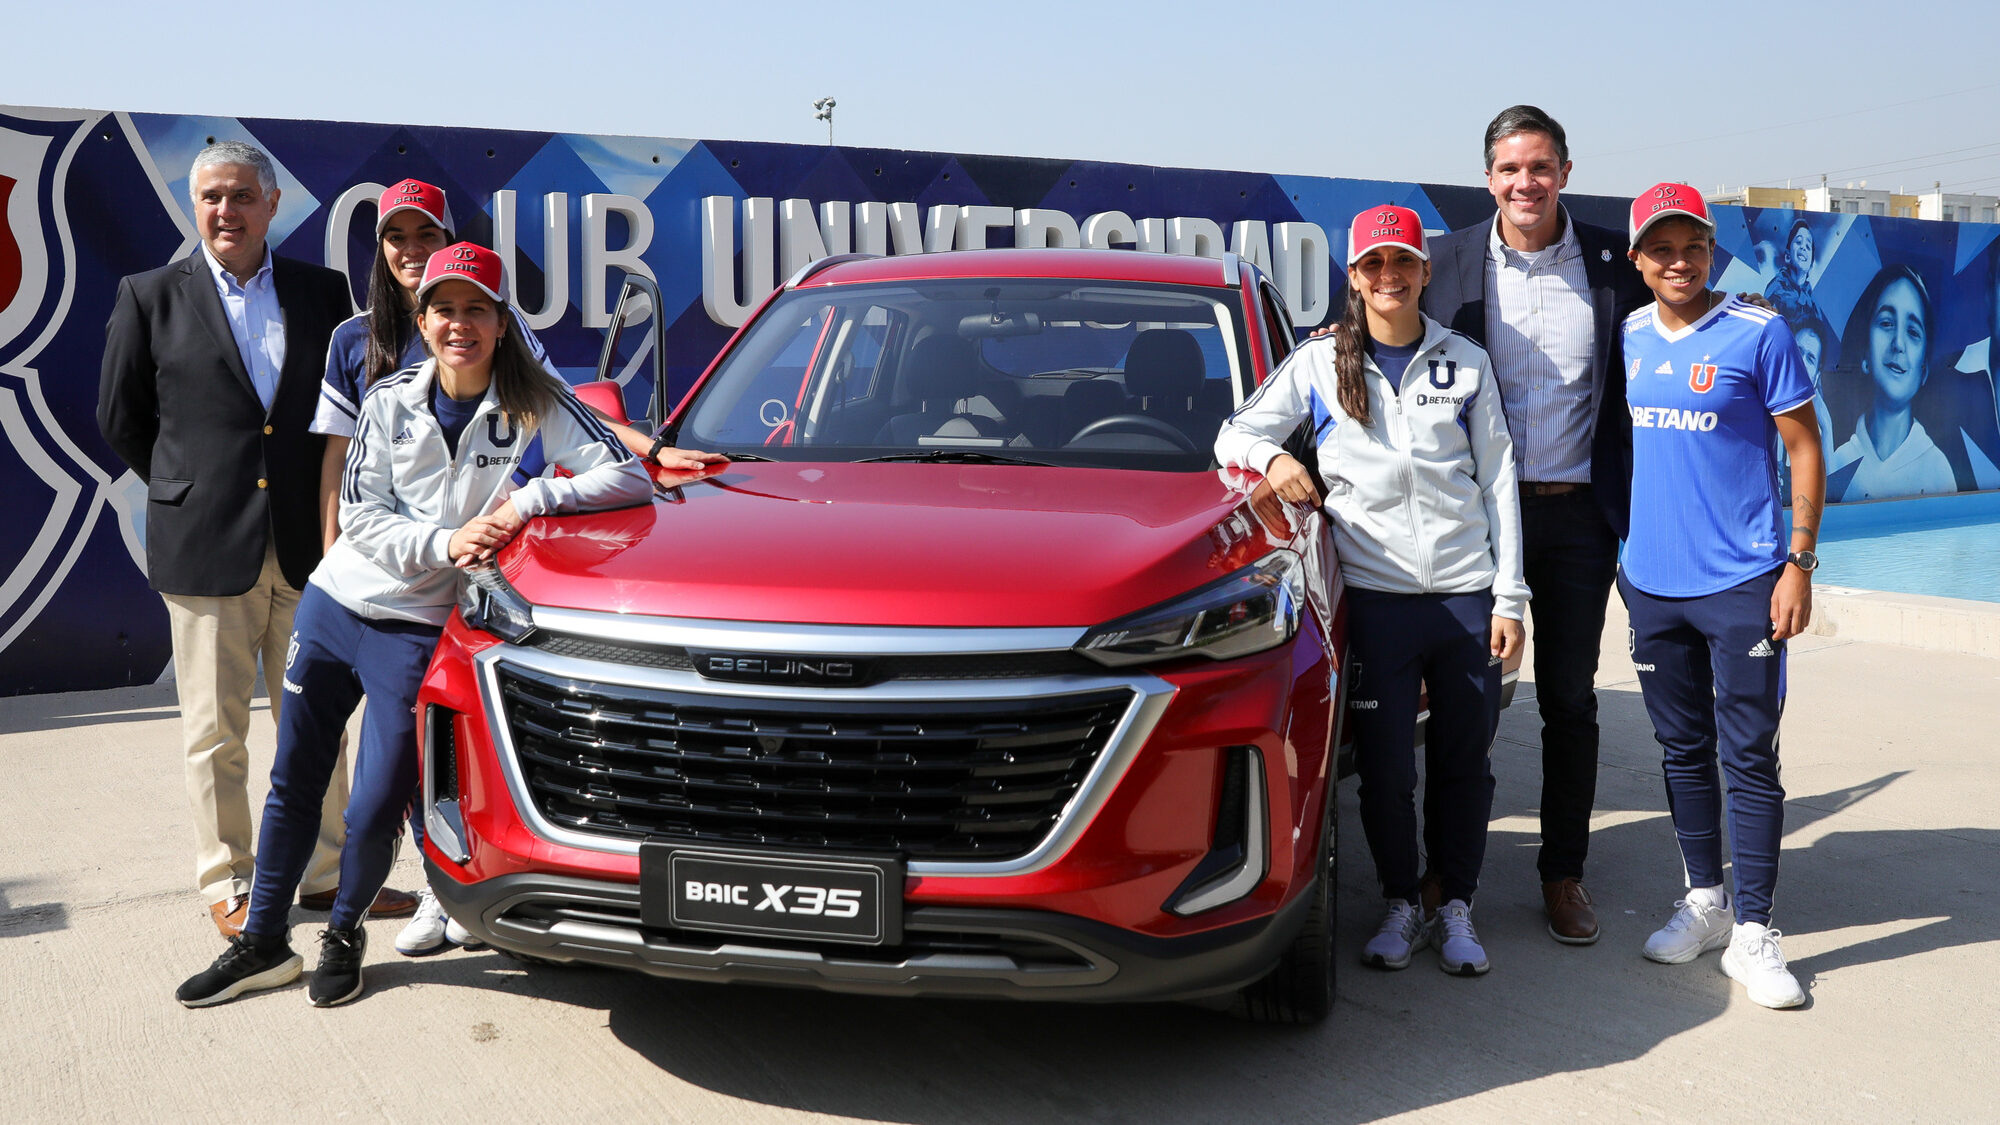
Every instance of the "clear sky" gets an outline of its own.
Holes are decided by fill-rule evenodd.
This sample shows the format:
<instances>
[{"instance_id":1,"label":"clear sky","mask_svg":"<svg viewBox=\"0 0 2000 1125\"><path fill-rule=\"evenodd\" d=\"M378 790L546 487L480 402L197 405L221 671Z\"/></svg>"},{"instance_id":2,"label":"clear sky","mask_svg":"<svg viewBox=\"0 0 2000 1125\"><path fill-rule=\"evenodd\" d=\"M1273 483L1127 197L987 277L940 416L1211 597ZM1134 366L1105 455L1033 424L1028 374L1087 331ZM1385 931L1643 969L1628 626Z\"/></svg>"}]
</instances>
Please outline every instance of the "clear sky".
<instances>
[{"instance_id":1,"label":"clear sky","mask_svg":"<svg viewBox=\"0 0 2000 1125\"><path fill-rule=\"evenodd\" d=\"M1701 187L1866 182L1876 188L2000 193L2000 10L1987 3L1643 4L1278 3L1262 0L1018 3L635 3L624 0L516 0L394 8L379 3L222 5L82 0L72 5L11 4L0 40L0 103L247 117L294 117L671 137L825 143L810 102L834 95L836 143L1460 184L1482 183L1480 132L1495 110L1521 100L1541 105L1566 125L1576 166L1570 190L1624 196L1667 178Z\"/></svg>"}]
</instances>

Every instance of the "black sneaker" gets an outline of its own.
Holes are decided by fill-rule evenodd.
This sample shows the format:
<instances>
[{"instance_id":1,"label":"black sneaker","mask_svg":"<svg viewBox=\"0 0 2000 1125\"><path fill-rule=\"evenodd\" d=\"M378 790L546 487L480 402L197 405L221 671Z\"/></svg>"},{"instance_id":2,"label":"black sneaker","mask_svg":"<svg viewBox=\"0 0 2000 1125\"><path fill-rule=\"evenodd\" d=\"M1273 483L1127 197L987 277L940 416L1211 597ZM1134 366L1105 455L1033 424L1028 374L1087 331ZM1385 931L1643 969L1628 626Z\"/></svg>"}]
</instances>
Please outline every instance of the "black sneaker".
<instances>
[{"instance_id":1,"label":"black sneaker","mask_svg":"<svg viewBox=\"0 0 2000 1125\"><path fill-rule=\"evenodd\" d=\"M230 939L229 948L206 970L188 979L176 991L176 1000L189 1009L225 1003L245 992L281 986L296 979L302 967L302 958L291 948L284 935L262 938L240 933Z\"/></svg>"},{"instance_id":2,"label":"black sneaker","mask_svg":"<svg viewBox=\"0 0 2000 1125\"><path fill-rule=\"evenodd\" d=\"M332 1007L358 998L363 989L362 963L366 945L366 930L358 924L351 929L342 930L329 927L321 932L321 951L319 960L309 984L308 995L312 1005L318 1007Z\"/></svg>"}]
</instances>

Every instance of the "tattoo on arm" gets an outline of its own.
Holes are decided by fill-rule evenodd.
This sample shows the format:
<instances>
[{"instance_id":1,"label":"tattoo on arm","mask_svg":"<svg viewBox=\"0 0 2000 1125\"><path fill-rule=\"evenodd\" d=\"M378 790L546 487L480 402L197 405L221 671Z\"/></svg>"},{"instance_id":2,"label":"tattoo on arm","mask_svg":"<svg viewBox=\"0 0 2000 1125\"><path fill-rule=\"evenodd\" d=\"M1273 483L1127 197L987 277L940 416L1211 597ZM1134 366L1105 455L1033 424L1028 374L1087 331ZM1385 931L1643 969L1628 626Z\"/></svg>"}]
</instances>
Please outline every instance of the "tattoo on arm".
<instances>
[{"instance_id":1,"label":"tattoo on arm","mask_svg":"<svg viewBox=\"0 0 2000 1125\"><path fill-rule=\"evenodd\" d=\"M1820 521L1821 511L1819 504L1807 496L1795 494L1793 504L1795 520L1794 532L1803 531L1816 539L1818 525Z\"/></svg>"}]
</instances>

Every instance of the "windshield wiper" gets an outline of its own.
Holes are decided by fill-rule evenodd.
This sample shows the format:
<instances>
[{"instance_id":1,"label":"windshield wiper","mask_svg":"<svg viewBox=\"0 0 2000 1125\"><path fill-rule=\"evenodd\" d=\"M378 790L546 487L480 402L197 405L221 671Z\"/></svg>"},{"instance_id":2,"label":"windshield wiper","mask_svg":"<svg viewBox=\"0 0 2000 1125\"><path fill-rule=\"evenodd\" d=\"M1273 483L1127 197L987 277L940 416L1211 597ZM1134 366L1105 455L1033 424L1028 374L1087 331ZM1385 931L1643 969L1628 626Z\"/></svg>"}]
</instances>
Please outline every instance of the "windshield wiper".
<instances>
[{"instance_id":1,"label":"windshield wiper","mask_svg":"<svg viewBox=\"0 0 2000 1125\"><path fill-rule=\"evenodd\" d=\"M724 456L733 462L773 462L775 459L754 453L744 452L724 452Z\"/></svg>"},{"instance_id":2,"label":"windshield wiper","mask_svg":"<svg viewBox=\"0 0 2000 1125\"><path fill-rule=\"evenodd\" d=\"M920 452L906 452L858 459L855 463L911 462L997 464L1052 467L1049 462L966 449L936 449Z\"/></svg>"}]
</instances>

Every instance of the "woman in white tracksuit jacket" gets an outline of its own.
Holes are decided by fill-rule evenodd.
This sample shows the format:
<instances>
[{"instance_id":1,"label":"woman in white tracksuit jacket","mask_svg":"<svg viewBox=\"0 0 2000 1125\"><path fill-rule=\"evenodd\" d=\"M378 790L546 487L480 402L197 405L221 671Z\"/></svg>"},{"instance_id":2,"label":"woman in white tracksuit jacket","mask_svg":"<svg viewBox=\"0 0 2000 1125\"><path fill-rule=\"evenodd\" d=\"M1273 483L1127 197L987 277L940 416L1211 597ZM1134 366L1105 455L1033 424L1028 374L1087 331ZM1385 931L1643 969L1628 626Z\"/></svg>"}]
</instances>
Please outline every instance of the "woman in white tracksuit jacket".
<instances>
[{"instance_id":1,"label":"woman in white tracksuit jacket","mask_svg":"<svg viewBox=\"0 0 2000 1125\"><path fill-rule=\"evenodd\" d=\"M1405 207L1379 207L1357 215L1349 234L1348 305L1340 327L1301 346L1225 424L1214 447L1220 462L1260 472L1286 501L1323 501L1348 589L1350 653L1347 719L1355 736L1363 825L1389 907L1380 930L1363 951L1364 963L1402 969L1418 949L1436 943L1446 972L1477 976L1489 966L1468 915L1483 859L1493 788L1488 752L1497 727L1502 663L1524 643L1521 621L1529 595L1523 576L1516 471L1498 388L1482 348L1417 311L1430 269L1420 219ZM1420 691L1429 689L1424 839L1441 904L1433 917L1424 914L1417 832L1414 735ZM1321 487L1280 444L1305 422L1318 453Z\"/></svg>"},{"instance_id":2,"label":"woman in white tracksuit jacket","mask_svg":"<svg viewBox=\"0 0 2000 1125\"><path fill-rule=\"evenodd\" d=\"M651 498L652 480L625 446L556 379L545 372L510 328L500 259L492 251L462 242L432 254L417 296L417 324L433 357L369 386L340 485L340 536L313 574L300 602L287 661L277 755L259 835L257 866L244 930L212 967L183 983L176 997L190 1008L220 1003L252 989L273 987L297 977L302 962L287 941L288 910L317 833L320 797L328 784L343 727L364 694L368 697L357 751L339 889L308 994L315 1007L343 1003L361 994L362 916L387 876L396 836L417 780L414 702L435 642L456 601L462 567L485 562L532 517L638 504ZM564 468L569 477L520 476L524 460Z\"/></svg>"}]
</instances>

